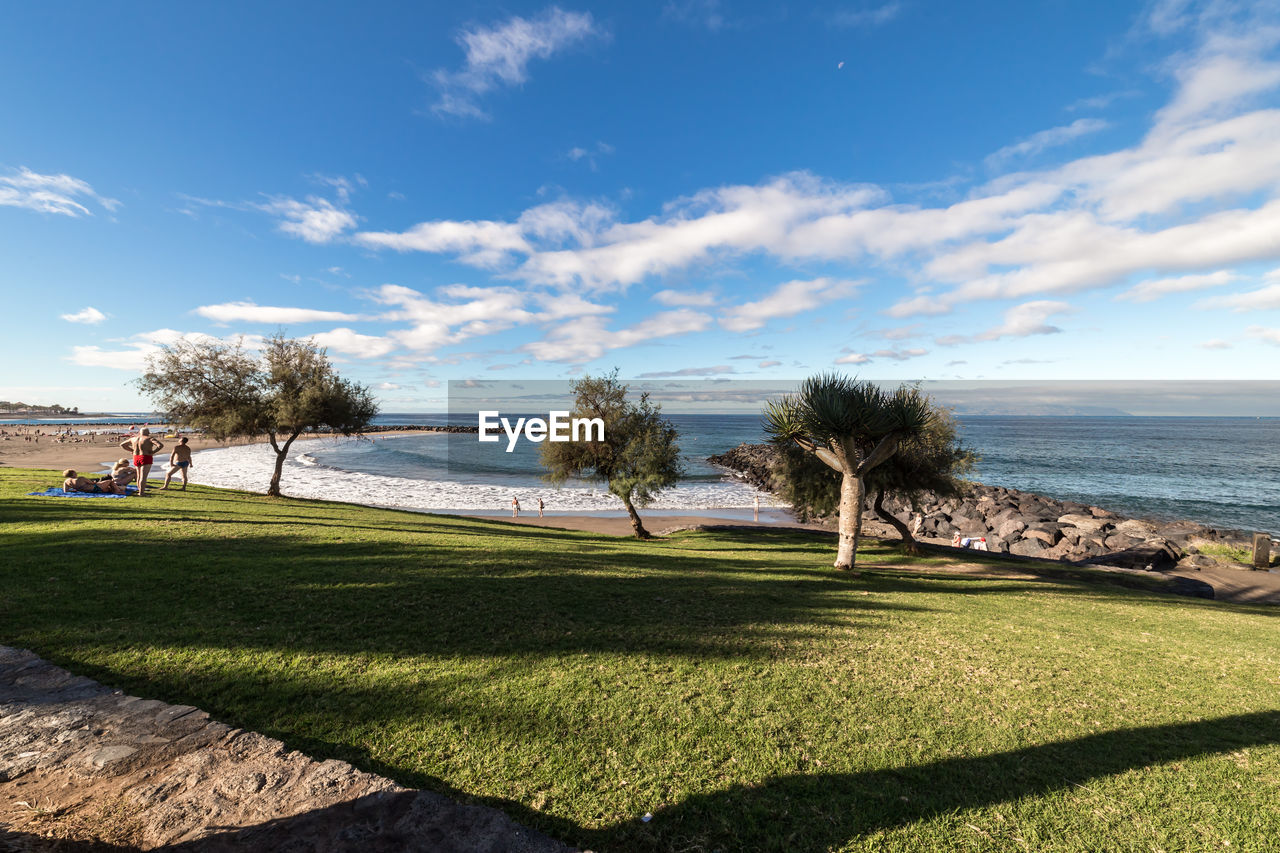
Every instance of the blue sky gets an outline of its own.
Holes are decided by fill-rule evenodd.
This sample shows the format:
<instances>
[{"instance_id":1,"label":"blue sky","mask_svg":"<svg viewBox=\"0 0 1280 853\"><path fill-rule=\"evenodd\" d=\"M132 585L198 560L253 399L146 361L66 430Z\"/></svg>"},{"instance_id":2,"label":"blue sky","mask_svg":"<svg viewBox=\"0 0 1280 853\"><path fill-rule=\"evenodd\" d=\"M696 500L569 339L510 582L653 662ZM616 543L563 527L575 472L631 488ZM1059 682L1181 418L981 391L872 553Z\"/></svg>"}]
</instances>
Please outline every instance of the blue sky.
<instances>
[{"instance_id":1,"label":"blue sky","mask_svg":"<svg viewBox=\"0 0 1280 853\"><path fill-rule=\"evenodd\" d=\"M835 368L878 379L1275 379L1280 335L1280 10L1274 2L833 3L795 5L702 0L624 5L255 3L109 9L99 4L20 4L5 10L10 36L0 57L0 274L6 308L0 398L126 410L146 407L129 384L154 348L188 335L254 342L278 329L323 343L344 374L375 386L385 411L436 410L450 378L561 378L618 367L624 377L792 378Z\"/></svg>"}]
</instances>

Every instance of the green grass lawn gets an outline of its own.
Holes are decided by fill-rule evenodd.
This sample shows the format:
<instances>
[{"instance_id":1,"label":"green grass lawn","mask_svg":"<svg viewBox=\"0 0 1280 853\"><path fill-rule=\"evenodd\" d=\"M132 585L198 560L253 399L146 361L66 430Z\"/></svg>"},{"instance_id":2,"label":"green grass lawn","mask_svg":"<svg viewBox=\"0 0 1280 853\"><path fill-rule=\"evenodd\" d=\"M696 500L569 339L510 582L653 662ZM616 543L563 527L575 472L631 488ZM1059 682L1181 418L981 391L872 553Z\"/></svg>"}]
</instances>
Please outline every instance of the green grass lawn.
<instances>
[{"instance_id":1,"label":"green grass lawn","mask_svg":"<svg viewBox=\"0 0 1280 853\"><path fill-rule=\"evenodd\" d=\"M928 572L928 560L906 561L873 541L860 556L903 566L850 576L831 571L832 543L802 535L736 532L686 534L649 542L205 489L126 500L62 500L22 496L57 481L54 473L0 469L0 643L29 648L65 667L144 696L200 706L225 722L266 733L314 756L340 758L403 783L492 804L557 839L603 851L866 850L1275 850L1280 842L1280 609L1248 608L1073 580L985 580Z\"/></svg>"}]
</instances>

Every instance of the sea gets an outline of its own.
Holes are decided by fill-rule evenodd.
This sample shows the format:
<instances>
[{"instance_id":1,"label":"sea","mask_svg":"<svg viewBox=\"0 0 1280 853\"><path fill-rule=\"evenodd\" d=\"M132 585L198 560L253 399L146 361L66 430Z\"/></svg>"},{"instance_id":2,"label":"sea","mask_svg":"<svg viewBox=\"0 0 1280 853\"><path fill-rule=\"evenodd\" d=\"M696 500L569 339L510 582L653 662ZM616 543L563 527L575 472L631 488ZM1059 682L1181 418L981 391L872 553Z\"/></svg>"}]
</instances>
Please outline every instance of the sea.
<instances>
[{"instance_id":1,"label":"sea","mask_svg":"<svg viewBox=\"0 0 1280 853\"><path fill-rule=\"evenodd\" d=\"M1124 515L1159 520L1187 519L1219 528L1280 533L1280 418L1069 416L959 416L960 439L980 457L972 478L980 482L1101 506ZM282 481L286 494L428 511L500 515L508 512L513 495L527 511L543 499L550 514L579 513L621 514L621 504L599 483L571 482L558 489L544 481L536 444L522 440L511 454L504 451L506 443L480 445L475 434L413 434L393 436L374 435L365 439L319 438L295 443ZM678 431L687 474L678 486L660 494L650 511L731 518L752 517L758 497L765 517L783 519L783 506L704 460L744 442L764 442L759 415L669 415ZM194 482L264 492L274 455L268 447L249 445L202 451L191 472ZM475 424L474 416L388 413L377 416L376 425ZM123 413L117 423L142 423L144 415Z\"/></svg>"},{"instance_id":2,"label":"sea","mask_svg":"<svg viewBox=\"0 0 1280 853\"><path fill-rule=\"evenodd\" d=\"M1280 532L1280 418L961 416L958 423L961 441L980 456L973 480L1104 507L1124 515L1159 520L1187 519L1219 528ZM542 499L551 513L621 513L621 503L598 483L572 482L557 490L544 480L537 445L523 440L508 454L504 443L480 445L475 434L416 434L375 436L368 440L318 438L296 444L284 478L286 493L424 510L488 514L505 514L514 495L526 511ZM680 485L659 495L650 511L742 518L754 513L756 499L773 518L782 505L706 462L705 457L765 438L758 415L668 415L678 432L687 474ZM253 490L264 490L273 452L256 445L204 451L192 472L197 482ZM383 414L377 424L472 424L475 416Z\"/></svg>"}]
</instances>

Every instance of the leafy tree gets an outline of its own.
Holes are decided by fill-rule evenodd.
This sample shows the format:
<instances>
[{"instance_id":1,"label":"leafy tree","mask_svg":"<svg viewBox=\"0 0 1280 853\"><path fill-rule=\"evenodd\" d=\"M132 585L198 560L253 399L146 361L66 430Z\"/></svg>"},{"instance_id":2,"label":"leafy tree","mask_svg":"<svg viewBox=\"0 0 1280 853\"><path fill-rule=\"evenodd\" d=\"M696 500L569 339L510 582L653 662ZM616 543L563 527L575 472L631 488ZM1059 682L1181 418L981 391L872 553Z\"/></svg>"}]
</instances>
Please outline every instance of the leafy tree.
<instances>
[{"instance_id":1,"label":"leafy tree","mask_svg":"<svg viewBox=\"0 0 1280 853\"><path fill-rule=\"evenodd\" d=\"M923 434L934 417L927 398L917 388L901 387L889 394L875 383L835 374L823 374L804 380L798 393L767 404L764 425L774 444L797 447L840 475L837 569L851 570L855 564L868 473L896 454L902 442Z\"/></svg>"},{"instance_id":2,"label":"leafy tree","mask_svg":"<svg viewBox=\"0 0 1280 853\"><path fill-rule=\"evenodd\" d=\"M900 441L898 451L868 473L865 480L868 491L874 493L873 510L899 533L908 553L918 553L914 537L909 527L883 507L887 495L899 497L915 508L925 492L932 492L943 498L958 496L963 492L965 482L961 477L971 471L977 455L961 445L957 435L955 418L949 410L930 402L932 418L923 433ZM838 508L841 476L813 456L792 443L782 448L776 473L780 490L802 519L830 515Z\"/></svg>"},{"instance_id":3,"label":"leafy tree","mask_svg":"<svg viewBox=\"0 0 1280 853\"><path fill-rule=\"evenodd\" d=\"M616 370L602 378L583 377L572 385L575 401L571 418L600 418L604 425L604 441L543 442L540 461L548 469L547 479L558 486L571 477L605 480L610 491L625 504L636 538L651 538L635 508L649 505L657 493L676 484L684 472L674 427L661 416L660 406L651 403L646 392L634 403L626 399L627 387L619 382Z\"/></svg>"},{"instance_id":4,"label":"leafy tree","mask_svg":"<svg viewBox=\"0 0 1280 853\"><path fill-rule=\"evenodd\" d=\"M259 356L247 352L239 342L235 346L212 340L195 342L182 340L150 358L147 371L136 383L172 420L204 429L216 439L266 435L277 456L267 494L279 497L283 465L291 445L303 432L325 427L345 436L360 432L378 412L369 388L338 377L324 350L310 340L289 339L279 334L267 340Z\"/></svg>"}]
</instances>

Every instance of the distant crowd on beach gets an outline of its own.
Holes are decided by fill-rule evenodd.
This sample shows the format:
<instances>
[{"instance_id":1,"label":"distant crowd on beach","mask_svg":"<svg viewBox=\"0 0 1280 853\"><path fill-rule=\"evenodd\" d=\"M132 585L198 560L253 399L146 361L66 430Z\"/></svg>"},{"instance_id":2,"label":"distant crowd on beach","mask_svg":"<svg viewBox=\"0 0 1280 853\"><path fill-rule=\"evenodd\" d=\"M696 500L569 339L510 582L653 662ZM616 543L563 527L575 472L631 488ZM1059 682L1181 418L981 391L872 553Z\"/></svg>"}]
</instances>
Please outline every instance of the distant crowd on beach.
<instances>
[{"instance_id":1,"label":"distant crowd on beach","mask_svg":"<svg viewBox=\"0 0 1280 853\"><path fill-rule=\"evenodd\" d=\"M118 446L132 454L117 461L109 474L95 479L79 475L75 469L64 470L63 491L80 493L126 495L129 484L136 482L137 496L145 496L148 478L156 457L167 446L158 438L151 436L149 428L143 428L137 435L120 442ZM179 473L182 481L181 489L185 491L188 484L188 473L192 466L192 454L187 437L182 436L170 452L169 464L161 490L167 490L174 475Z\"/></svg>"},{"instance_id":2,"label":"distant crowd on beach","mask_svg":"<svg viewBox=\"0 0 1280 853\"><path fill-rule=\"evenodd\" d=\"M119 442L120 438L126 431L119 428L112 428L88 430L68 428L49 431L44 428L19 426L18 427L0 428L0 441L12 441L21 440L26 442L39 444L42 438L51 443L64 444L111 444Z\"/></svg>"}]
</instances>

